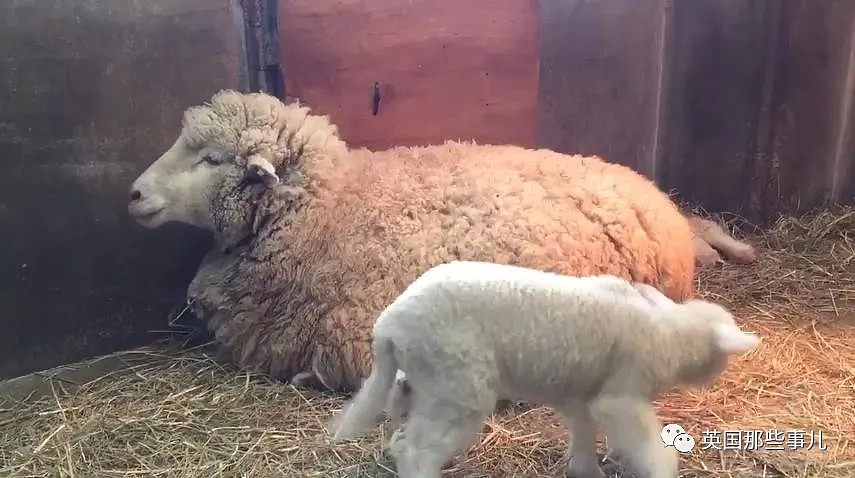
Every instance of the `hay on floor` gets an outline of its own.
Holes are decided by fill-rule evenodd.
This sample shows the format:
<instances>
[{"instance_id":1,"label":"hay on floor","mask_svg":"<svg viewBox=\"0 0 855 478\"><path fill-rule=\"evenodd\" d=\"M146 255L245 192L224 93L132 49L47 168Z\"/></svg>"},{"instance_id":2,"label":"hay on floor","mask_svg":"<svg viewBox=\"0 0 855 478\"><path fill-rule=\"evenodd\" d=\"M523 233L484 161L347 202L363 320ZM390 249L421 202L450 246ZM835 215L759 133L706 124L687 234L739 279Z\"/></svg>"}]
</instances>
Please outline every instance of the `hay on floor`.
<instances>
[{"instance_id":1,"label":"hay on floor","mask_svg":"<svg viewBox=\"0 0 855 478\"><path fill-rule=\"evenodd\" d=\"M749 266L725 265L701 270L698 276L700 295L731 306L743 328L759 333L764 341L758 349L734 361L714 387L667 394L657 401L662 421L681 424L698 442L694 451L681 457L681 477L712 477L848 477L855 476L855 450L849 440L855 438L855 352L852 335L855 324L855 250L855 208L834 208L800 218L782 218L770 229L747 238L758 250L758 263ZM201 349L179 352L148 347L122 354L134 365L74 388L59 380L50 381L46 397L0 402L0 476L139 476L186 477L239 476L394 476L393 465L379 446L387 438L382 426L359 442L331 445L324 435L324 426L342 398L310 392L221 366ZM564 476L566 441L559 416L547 408L523 409L498 414L486 423L482 440L460 458L447 476ZM704 433L721 435L743 433L804 431L804 447L785 440L783 450L768 450L763 444L750 451L744 436L737 449L704 449ZM824 450L818 450L817 435L821 430ZM812 433L815 445L808 451Z\"/></svg>"}]
</instances>

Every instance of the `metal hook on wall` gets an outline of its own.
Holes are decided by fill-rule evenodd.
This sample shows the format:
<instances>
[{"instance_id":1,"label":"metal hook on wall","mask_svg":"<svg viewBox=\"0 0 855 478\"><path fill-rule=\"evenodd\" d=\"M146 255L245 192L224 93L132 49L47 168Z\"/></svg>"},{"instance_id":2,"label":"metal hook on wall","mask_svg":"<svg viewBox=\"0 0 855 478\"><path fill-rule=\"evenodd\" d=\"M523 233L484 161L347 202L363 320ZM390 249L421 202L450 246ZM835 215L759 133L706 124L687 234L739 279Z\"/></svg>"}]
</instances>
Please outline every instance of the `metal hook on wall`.
<instances>
[{"instance_id":1,"label":"metal hook on wall","mask_svg":"<svg viewBox=\"0 0 855 478\"><path fill-rule=\"evenodd\" d=\"M379 83L375 81L373 86L372 105L372 113L375 117L379 111L379 106L381 98L380 91Z\"/></svg>"}]
</instances>

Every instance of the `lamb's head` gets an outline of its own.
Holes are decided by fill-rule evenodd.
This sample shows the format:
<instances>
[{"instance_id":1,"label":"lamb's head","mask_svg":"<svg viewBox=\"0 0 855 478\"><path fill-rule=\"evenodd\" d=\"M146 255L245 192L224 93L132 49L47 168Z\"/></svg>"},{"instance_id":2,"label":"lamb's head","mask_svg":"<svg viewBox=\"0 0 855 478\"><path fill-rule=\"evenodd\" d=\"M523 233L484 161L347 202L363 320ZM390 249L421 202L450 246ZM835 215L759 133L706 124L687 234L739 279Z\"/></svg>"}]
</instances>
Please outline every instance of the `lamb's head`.
<instances>
[{"instance_id":1,"label":"lamb's head","mask_svg":"<svg viewBox=\"0 0 855 478\"><path fill-rule=\"evenodd\" d=\"M264 197L277 197L277 193L298 189L306 185L301 170L309 160L330 158L347 150L327 116L310 115L308 108L295 103L287 105L271 95L223 90L214 95L209 103L190 107L184 111L182 130L174 144L143 172L131 185L128 211L142 226L154 228L168 222L181 222L213 231L222 246L227 247L251 234L258 202Z\"/></svg>"},{"instance_id":2,"label":"lamb's head","mask_svg":"<svg viewBox=\"0 0 855 478\"><path fill-rule=\"evenodd\" d=\"M707 338L706 346L698 350L687 350L686 356L693 357L682 372L681 382L697 384L707 384L719 376L726 366L729 357L746 353L752 350L760 343L760 339L755 335L741 330L728 310L718 304L698 299L692 299L682 304L676 304L662 310L669 316L673 324L681 323ZM693 345L699 347L698 342Z\"/></svg>"}]
</instances>

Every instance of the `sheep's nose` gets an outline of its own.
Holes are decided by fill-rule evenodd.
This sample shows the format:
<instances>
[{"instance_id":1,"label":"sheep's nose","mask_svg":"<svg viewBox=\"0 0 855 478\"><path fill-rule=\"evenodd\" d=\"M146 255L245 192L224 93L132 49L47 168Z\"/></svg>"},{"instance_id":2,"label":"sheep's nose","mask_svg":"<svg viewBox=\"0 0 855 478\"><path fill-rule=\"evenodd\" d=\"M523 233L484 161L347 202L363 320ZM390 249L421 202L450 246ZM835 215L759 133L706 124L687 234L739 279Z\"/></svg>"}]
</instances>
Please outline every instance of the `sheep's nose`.
<instances>
[{"instance_id":1,"label":"sheep's nose","mask_svg":"<svg viewBox=\"0 0 855 478\"><path fill-rule=\"evenodd\" d=\"M141 199L142 195L140 191L136 189L135 189L130 192L130 200L133 201L137 201Z\"/></svg>"}]
</instances>

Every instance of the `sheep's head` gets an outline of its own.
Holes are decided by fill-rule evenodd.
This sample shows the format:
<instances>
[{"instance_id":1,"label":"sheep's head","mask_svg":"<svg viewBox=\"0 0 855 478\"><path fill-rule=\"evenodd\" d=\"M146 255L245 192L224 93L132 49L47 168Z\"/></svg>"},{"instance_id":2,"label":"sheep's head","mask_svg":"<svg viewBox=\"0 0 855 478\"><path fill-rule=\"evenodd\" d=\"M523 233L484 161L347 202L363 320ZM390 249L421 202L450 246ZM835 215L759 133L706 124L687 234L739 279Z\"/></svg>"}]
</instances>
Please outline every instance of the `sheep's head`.
<instances>
[{"instance_id":1,"label":"sheep's head","mask_svg":"<svg viewBox=\"0 0 855 478\"><path fill-rule=\"evenodd\" d=\"M128 212L144 227L154 228L168 222L181 222L213 231L222 246L227 247L250 234L258 201L271 191L275 192L290 189L301 184L300 167L309 157L328 156L344 151L345 146L338 137L336 127L330 124L327 117L310 115L308 108L295 104L286 105L273 96L259 93L246 94L225 89L214 95L208 104L190 107L184 112L182 132L174 143L131 184Z\"/></svg>"}]
</instances>

